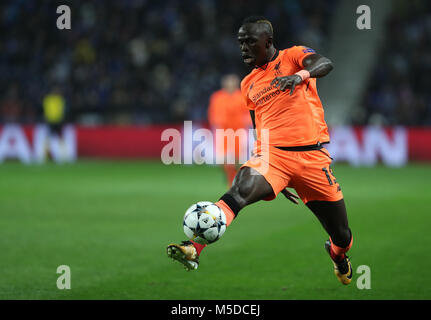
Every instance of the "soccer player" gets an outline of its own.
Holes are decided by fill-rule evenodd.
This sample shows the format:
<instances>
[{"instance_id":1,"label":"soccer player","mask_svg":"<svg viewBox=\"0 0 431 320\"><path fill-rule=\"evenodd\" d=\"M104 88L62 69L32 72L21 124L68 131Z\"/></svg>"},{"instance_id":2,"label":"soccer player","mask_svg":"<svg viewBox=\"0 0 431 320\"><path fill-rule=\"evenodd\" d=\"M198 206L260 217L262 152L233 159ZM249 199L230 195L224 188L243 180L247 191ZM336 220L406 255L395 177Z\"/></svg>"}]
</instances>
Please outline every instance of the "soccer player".
<instances>
[{"instance_id":1,"label":"soccer player","mask_svg":"<svg viewBox=\"0 0 431 320\"><path fill-rule=\"evenodd\" d=\"M239 77L234 74L229 74L222 77L221 82L221 89L215 92L211 95L208 110L208 121L214 133L216 129L222 129L224 130L231 129L235 131L239 129L249 129L251 125L250 117L243 97L239 87L240 81ZM233 159L238 162L240 153L247 151L247 145L239 145L247 141L238 141L238 143L231 144L225 143L217 145L216 153L231 154ZM230 188L237 172L235 163L225 163L223 167L229 187Z\"/></svg>"},{"instance_id":2,"label":"soccer player","mask_svg":"<svg viewBox=\"0 0 431 320\"><path fill-rule=\"evenodd\" d=\"M323 145L329 142L328 129L324 119L324 111L316 89L316 79L327 75L333 68L331 61L309 48L301 46L293 46L284 50L274 48L272 24L266 18L253 16L245 19L238 32L238 39L243 61L254 69L241 81L241 90L251 114L258 138L253 155L242 167L237 174L233 186L215 203L225 212L228 226L244 207L260 200L273 200L280 191L291 201L296 202L297 197L285 188L294 188L300 198L318 219L329 236L324 246L334 264L334 273L342 284L350 284L352 277L352 267L346 252L351 248L353 239L349 226L343 195L330 167L331 161L330 155ZM178 245L172 244L167 247L168 256L184 264L187 269L197 269L199 262L199 256L204 246L188 240ZM269 134L269 139L264 139L265 129Z\"/></svg>"}]
</instances>

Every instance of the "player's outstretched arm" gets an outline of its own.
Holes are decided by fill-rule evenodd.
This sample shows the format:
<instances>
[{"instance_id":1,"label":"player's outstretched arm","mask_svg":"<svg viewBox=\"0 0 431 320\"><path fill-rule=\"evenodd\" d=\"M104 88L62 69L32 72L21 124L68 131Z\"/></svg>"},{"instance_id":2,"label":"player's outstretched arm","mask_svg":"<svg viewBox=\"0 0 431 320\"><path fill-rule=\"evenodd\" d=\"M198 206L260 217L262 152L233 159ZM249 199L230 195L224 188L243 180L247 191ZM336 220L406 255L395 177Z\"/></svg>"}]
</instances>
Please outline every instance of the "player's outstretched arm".
<instances>
[{"instance_id":1,"label":"player's outstretched arm","mask_svg":"<svg viewBox=\"0 0 431 320\"><path fill-rule=\"evenodd\" d=\"M308 71L311 75L308 77L315 78L320 78L325 76L330 72L332 71L333 67L331 60L319 54L312 54L304 58L302 63L304 67L304 69Z\"/></svg>"},{"instance_id":2,"label":"player's outstretched arm","mask_svg":"<svg viewBox=\"0 0 431 320\"><path fill-rule=\"evenodd\" d=\"M304 81L309 78L320 78L326 76L333 68L333 64L328 58L324 57L319 54L312 54L305 57L302 63L304 67L304 69L298 72L293 75L281 77L276 77L271 83L271 85L275 85L277 87L282 91L284 91L289 88L291 88L290 95L292 95L296 86Z\"/></svg>"}]
</instances>

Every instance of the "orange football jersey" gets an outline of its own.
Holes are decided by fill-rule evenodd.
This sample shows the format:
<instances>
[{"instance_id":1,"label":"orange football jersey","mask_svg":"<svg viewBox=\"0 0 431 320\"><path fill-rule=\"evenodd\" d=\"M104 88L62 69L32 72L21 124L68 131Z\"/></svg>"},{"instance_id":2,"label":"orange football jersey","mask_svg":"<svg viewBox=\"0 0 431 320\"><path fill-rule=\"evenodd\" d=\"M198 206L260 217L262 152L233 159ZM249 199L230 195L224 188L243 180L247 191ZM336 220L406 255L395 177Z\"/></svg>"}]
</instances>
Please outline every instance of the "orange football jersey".
<instances>
[{"instance_id":1,"label":"orange football jersey","mask_svg":"<svg viewBox=\"0 0 431 320\"><path fill-rule=\"evenodd\" d=\"M251 127L251 120L249 111L246 107L243 97L240 90L235 91L232 94L222 89L213 93L210 98L210 102L208 110L208 119L211 127L218 129L231 129L235 130L240 129L247 129Z\"/></svg>"},{"instance_id":2,"label":"orange football jersey","mask_svg":"<svg viewBox=\"0 0 431 320\"><path fill-rule=\"evenodd\" d=\"M294 93L290 95L290 89L281 91L271 83L274 78L284 76L292 75L303 69L302 60L308 55L315 53L312 49L301 46L295 46L279 51L275 59L264 66L253 69L241 82L241 91L246 100L247 108L255 111L255 120L258 142L267 144L266 140L261 142L261 129L269 129L269 145L283 147L312 145L318 142L329 142L328 128L324 119L324 110L317 92L316 79L310 78L295 87Z\"/></svg>"}]
</instances>

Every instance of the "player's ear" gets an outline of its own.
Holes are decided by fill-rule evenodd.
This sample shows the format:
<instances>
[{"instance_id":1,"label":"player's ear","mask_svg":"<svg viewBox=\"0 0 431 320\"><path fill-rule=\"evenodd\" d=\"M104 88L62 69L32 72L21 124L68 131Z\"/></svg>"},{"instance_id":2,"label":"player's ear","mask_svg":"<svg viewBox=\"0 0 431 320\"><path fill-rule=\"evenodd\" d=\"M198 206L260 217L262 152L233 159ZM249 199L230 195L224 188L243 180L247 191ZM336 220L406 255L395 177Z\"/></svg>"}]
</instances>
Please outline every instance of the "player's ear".
<instances>
[{"instance_id":1,"label":"player's ear","mask_svg":"<svg viewBox=\"0 0 431 320\"><path fill-rule=\"evenodd\" d=\"M273 42L273 41L272 37L268 37L266 43L266 48L268 49L272 46Z\"/></svg>"}]
</instances>

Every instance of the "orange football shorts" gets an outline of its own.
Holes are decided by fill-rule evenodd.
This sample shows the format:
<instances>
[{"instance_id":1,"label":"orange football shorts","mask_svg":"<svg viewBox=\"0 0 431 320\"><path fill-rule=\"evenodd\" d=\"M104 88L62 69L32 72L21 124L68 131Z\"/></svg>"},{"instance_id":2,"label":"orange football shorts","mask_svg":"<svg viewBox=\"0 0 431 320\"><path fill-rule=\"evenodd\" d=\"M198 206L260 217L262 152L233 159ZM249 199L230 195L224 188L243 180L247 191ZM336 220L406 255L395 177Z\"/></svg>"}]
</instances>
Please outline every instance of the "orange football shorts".
<instances>
[{"instance_id":1,"label":"orange football shorts","mask_svg":"<svg viewBox=\"0 0 431 320\"><path fill-rule=\"evenodd\" d=\"M330 167L332 160L328 151L324 148L319 150L305 151L287 151L279 149L275 147L270 146L260 148L254 150L253 155L242 167L246 166L254 169L266 179L273 189L274 195L263 200L273 200L277 194L287 187L295 189L298 195L304 203L315 200L320 201L337 201L342 199L343 195L334 175Z\"/></svg>"}]
</instances>

